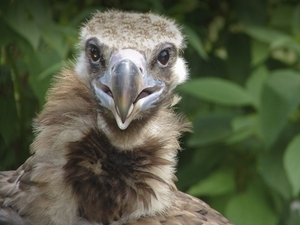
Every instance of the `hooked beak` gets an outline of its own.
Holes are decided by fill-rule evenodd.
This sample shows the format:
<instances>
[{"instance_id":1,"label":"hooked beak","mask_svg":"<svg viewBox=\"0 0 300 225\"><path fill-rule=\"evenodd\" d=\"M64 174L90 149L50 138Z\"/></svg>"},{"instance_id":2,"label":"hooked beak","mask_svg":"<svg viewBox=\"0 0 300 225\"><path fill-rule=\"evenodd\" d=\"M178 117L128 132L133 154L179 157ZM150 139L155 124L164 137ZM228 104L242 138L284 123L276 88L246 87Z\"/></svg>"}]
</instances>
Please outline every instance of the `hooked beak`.
<instances>
[{"instance_id":1,"label":"hooked beak","mask_svg":"<svg viewBox=\"0 0 300 225\"><path fill-rule=\"evenodd\" d=\"M165 88L165 84L161 81L155 80L146 71L146 63L144 57L137 51L130 49L126 49L116 52L111 58L107 70L103 76L94 80L93 83L96 95L100 101L101 105L111 110L120 129L125 130L138 113L153 107L155 103Z\"/></svg>"}]
</instances>

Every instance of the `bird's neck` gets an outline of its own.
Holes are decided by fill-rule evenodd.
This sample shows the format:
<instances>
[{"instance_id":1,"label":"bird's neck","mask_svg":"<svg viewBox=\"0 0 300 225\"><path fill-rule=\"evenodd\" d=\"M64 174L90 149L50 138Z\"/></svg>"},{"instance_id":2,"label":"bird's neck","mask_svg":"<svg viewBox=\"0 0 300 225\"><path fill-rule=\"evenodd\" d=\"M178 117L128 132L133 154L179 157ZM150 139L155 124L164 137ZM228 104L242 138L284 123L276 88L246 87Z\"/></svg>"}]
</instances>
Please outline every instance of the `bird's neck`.
<instances>
[{"instance_id":1,"label":"bird's neck","mask_svg":"<svg viewBox=\"0 0 300 225\"><path fill-rule=\"evenodd\" d=\"M42 113L36 121L37 137L32 146L32 151L37 155L57 157L56 163L61 162L64 171L62 179L66 182L66 188L70 188L77 201L78 209L78 215L90 221L106 224L120 219L124 221L133 217L137 218L141 216L154 215L164 211L172 204L173 193L176 188L174 184L175 177L174 173L175 169L177 151L180 147L177 139L182 131L187 130L188 123L170 109L163 106L144 123L137 122L131 129L124 131L117 131L107 122L103 128L103 117L99 108L99 104L95 101L87 87L73 72L66 70L57 82L59 87L64 87L63 89L54 87L48 95L48 101Z\"/></svg>"},{"instance_id":2,"label":"bird's neck","mask_svg":"<svg viewBox=\"0 0 300 225\"><path fill-rule=\"evenodd\" d=\"M175 190L173 168L175 163L174 159L170 160L165 157L164 143L162 143L158 140L151 140L143 145L133 149L120 151L113 146L104 134L96 130L91 130L82 140L70 143L68 146L67 162L64 167L65 173L65 180L71 186L79 204L79 211L80 215L90 221L109 223L126 217L133 216L152 215L161 212L170 206L171 193Z\"/></svg>"}]
</instances>

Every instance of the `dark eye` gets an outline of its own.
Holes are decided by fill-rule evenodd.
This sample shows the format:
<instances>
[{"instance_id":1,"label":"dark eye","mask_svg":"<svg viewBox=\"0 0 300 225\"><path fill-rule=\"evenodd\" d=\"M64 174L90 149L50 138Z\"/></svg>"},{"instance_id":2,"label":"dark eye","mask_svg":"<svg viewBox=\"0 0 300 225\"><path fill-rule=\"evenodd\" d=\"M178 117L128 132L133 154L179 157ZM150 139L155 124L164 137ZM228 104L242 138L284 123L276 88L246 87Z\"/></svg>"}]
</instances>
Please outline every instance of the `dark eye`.
<instances>
[{"instance_id":1,"label":"dark eye","mask_svg":"<svg viewBox=\"0 0 300 225\"><path fill-rule=\"evenodd\" d=\"M89 48L90 54L91 60L92 58L93 63L97 63L100 62L101 64L101 66L105 66L105 61L102 55L98 46L94 44L90 44Z\"/></svg>"},{"instance_id":2,"label":"dark eye","mask_svg":"<svg viewBox=\"0 0 300 225\"><path fill-rule=\"evenodd\" d=\"M165 50L162 50L159 54L157 59L159 63L163 66L166 66L169 60L170 56L169 51L168 49L163 49Z\"/></svg>"},{"instance_id":3,"label":"dark eye","mask_svg":"<svg viewBox=\"0 0 300 225\"><path fill-rule=\"evenodd\" d=\"M93 62L97 62L101 57L99 48L98 47L94 45L90 45L90 52L91 60L92 58Z\"/></svg>"}]
</instances>

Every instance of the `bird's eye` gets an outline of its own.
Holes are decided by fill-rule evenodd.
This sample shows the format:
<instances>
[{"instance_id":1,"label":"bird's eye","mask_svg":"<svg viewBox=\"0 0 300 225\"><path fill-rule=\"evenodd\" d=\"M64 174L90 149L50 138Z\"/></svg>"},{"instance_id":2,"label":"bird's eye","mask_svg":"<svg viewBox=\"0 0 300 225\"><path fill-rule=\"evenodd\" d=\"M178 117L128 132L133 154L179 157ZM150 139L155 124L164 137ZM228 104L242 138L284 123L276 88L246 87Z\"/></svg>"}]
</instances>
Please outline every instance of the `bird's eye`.
<instances>
[{"instance_id":1,"label":"bird's eye","mask_svg":"<svg viewBox=\"0 0 300 225\"><path fill-rule=\"evenodd\" d=\"M157 59L160 64L160 65L165 66L166 66L169 60L170 56L169 51L168 49L163 49L165 50L162 50L159 54Z\"/></svg>"},{"instance_id":2,"label":"bird's eye","mask_svg":"<svg viewBox=\"0 0 300 225\"><path fill-rule=\"evenodd\" d=\"M90 45L90 52L91 60L92 58L93 62L97 62L101 57L99 48L98 47L94 45Z\"/></svg>"}]
</instances>

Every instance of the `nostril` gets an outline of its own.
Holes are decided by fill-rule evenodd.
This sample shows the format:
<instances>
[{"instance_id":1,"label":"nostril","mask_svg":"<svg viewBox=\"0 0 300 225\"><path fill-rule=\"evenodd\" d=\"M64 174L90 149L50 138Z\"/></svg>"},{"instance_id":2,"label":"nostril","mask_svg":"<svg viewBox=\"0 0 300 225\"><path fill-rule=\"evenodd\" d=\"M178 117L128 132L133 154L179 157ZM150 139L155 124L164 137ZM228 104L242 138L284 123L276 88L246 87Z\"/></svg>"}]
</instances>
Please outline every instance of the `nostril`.
<instances>
[{"instance_id":1,"label":"nostril","mask_svg":"<svg viewBox=\"0 0 300 225\"><path fill-rule=\"evenodd\" d=\"M113 97L112 93L109 89L106 93L111 97L113 98Z\"/></svg>"},{"instance_id":2,"label":"nostril","mask_svg":"<svg viewBox=\"0 0 300 225\"><path fill-rule=\"evenodd\" d=\"M139 68L140 72L143 74L144 73L142 68L140 66Z\"/></svg>"},{"instance_id":3,"label":"nostril","mask_svg":"<svg viewBox=\"0 0 300 225\"><path fill-rule=\"evenodd\" d=\"M152 90L148 89L144 89L137 97L133 103L135 104L136 102L143 98L148 96L152 94Z\"/></svg>"},{"instance_id":4,"label":"nostril","mask_svg":"<svg viewBox=\"0 0 300 225\"><path fill-rule=\"evenodd\" d=\"M108 95L113 98L113 95L109 87L101 83L99 83L101 84L97 86L102 90L102 91Z\"/></svg>"},{"instance_id":5,"label":"nostril","mask_svg":"<svg viewBox=\"0 0 300 225\"><path fill-rule=\"evenodd\" d=\"M105 88L102 89L106 94L113 98L113 96L111 91L106 85Z\"/></svg>"}]
</instances>

